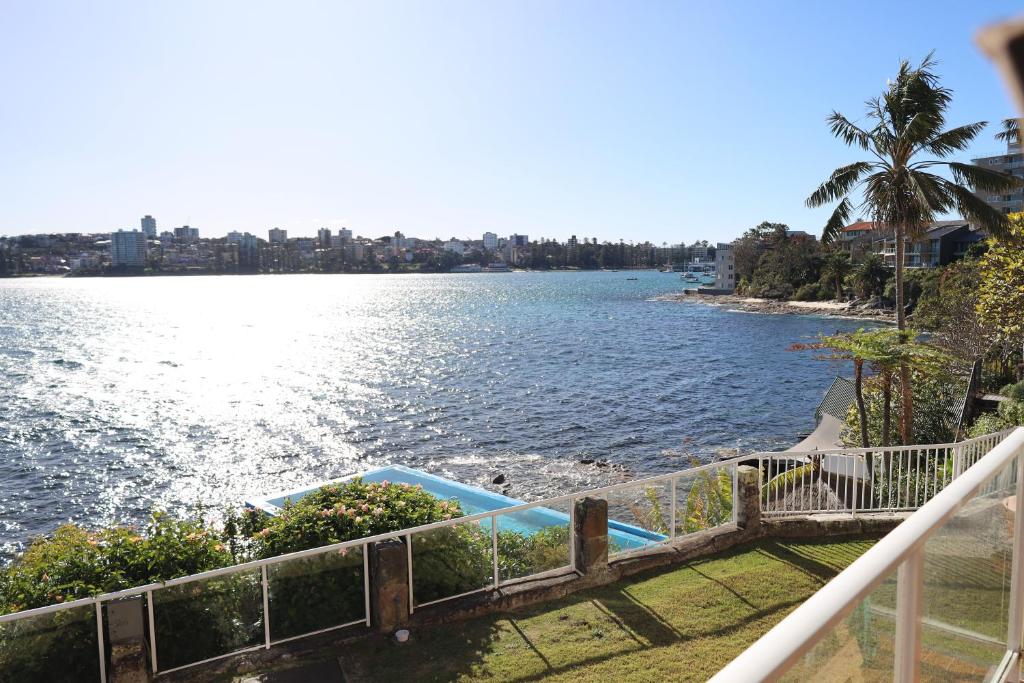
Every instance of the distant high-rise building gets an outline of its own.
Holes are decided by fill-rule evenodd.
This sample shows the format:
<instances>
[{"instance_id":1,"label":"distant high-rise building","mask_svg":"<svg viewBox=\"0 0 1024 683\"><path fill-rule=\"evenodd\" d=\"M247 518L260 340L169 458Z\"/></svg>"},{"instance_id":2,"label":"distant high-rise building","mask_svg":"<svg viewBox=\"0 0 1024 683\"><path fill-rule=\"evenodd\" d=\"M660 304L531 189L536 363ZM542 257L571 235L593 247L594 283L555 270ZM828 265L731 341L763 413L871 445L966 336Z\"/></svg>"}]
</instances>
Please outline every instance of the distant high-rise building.
<instances>
[{"instance_id":1,"label":"distant high-rise building","mask_svg":"<svg viewBox=\"0 0 1024 683\"><path fill-rule=\"evenodd\" d=\"M319 245L323 248L328 248L332 246L332 231L328 228L320 228L317 233L317 238Z\"/></svg>"},{"instance_id":2,"label":"distant high-rise building","mask_svg":"<svg viewBox=\"0 0 1024 683\"><path fill-rule=\"evenodd\" d=\"M141 228L143 233L149 238L157 238L157 228L156 221L151 215L147 215L141 218Z\"/></svg>"},{"instance_id":3,"label":"distant high-rise building","mask_svg":"<svg viewBox=\"0 0 1024 683\"><path fill-rule=\"evenodd\" d=\"M485 232L483 235L483 248L489 251L495 251L498 247L498 234L491 232Z\"/></svg>"},{"instance_id":4,"label":"distant high-rise building","mask_svg":"<svg viewBox=\"0 0 1024 683\"><path fill-rule=\"evenodd\" d=\"M195 228L192 228L186 225L180 227L174 228L174 235L175 239L188 242L198 240L199 236L199 230Z\"/></svg>"},{"instance_id":5,"label":"distant high-rise building","mask_svg":"<svg viewBox=\"0 0 1024 683\"><path fill-rule=\"evenodd\" d=\"M239 244L242 238L242 233L236 231L232 231L226 234L226 242L229 244Z\"/></svg>"},{"instance_id":6,"label":"distant high-rise building","mask_svg":"<svg viewBox=\"0 0 1024 683\"><path fill-rule=\"evenodd\" d=\"M1024 178L1024 155L1019 141L1008 142L1006 154L1002 155L972 159L973 163L987 169L1015 176L1019 178ZM1024 211L1024 190L1018 188L1003 194L993 194L988 191L977 191L976 195L996 209L1004 213L1012 213Z\"/></svg>"},{"instance_id":7,"label":"distant high-rise building","mask_svg":"<svg viewBox=\"0 0 1024 683\"><path fill-rule=\"evenodd\" d=\"M113 266L144 267L146 263L147 249L146 233L135 230L119 230L111 234L110 249L111 262Z\"/></svg>"},{"instance_id":8,"label":"distant high-rise building","mask_svg":"<svg viewBox=\"0 0 1024 683\"><path fill-rule=\"evenodd\" d=\"M514 234L509 237L509 241L508 243L514 247L527 247L529 244L529 240L527 235Z\"/></svg>"},{"instance_id":9,"label":"distant high-rise building","mask_svg":"<svg viewBox=\"0 0 1024 683\"><path fill-rule=\"evenodd\" d=\"M271 228L268 233L268 241L272 244L282 244L287 241L287 231L279 228Z\"/></svg>"},{"instance_id":10,"label":"distant high-rise building","mask_svg":"<svg viewBox=\"0 0 1024 683\"><path fill-rule=\"evenodd\" d=\"M342 244L349 244L352 240L353 234L351 230L343 227L339 231L339 237L341 238Z\"/></svg>"},{"instance_id":11,"label":"distant high-rise building","mask_svg":"<svg viewBox=\"0 0 1024 683\"><path fill-rule=\"evenodd\" d=\"M731 291L735 290L735 255L730 244L724 243L718 243L715 252L715 288L720 290Z\"/></svg>"}]
</instances>

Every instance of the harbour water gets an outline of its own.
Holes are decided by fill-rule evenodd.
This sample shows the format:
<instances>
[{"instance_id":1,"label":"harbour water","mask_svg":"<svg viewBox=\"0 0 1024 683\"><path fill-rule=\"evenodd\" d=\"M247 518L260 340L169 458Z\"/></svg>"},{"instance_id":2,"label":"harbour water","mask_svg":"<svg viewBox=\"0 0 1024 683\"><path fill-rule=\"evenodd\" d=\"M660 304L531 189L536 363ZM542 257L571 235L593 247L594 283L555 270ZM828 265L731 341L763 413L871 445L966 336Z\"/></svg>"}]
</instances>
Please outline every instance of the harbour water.
<instances>
[{"instance_id":1,"label":"harbour water","mask_svg":"<svg viewBox=\"0 0 1024 683\"><path fill-rule=\"evenodd\" d=\"M653 272L443 274L439 275L328 275L0 280L0 557L8 556L26 540L69 520L90 524L140 521L148 510L237 504L250 494L280 490L389 464L403 464L528 500L687 466L691 459L710 460L718 450L786 448L813 427L813 408L839 368L785 349L793 342L861 326L861 322L806 316L766 316L658 299L683 287L678 275ZM503 473L504 487L491 483Z\"/></svg>"}]
</instances>

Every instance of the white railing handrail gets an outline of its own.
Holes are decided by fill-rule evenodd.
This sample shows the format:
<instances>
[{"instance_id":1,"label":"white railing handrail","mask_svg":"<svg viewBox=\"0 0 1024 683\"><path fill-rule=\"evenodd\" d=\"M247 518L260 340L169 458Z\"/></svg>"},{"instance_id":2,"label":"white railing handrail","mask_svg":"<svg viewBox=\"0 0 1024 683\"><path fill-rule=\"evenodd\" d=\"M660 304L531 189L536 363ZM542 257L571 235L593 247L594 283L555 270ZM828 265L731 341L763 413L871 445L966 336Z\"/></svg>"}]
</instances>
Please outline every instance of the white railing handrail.
<instances>
[{"instance_id":1,"label":"white railing handrail","mask_svg":"<svg viewBox=\"0 0 1024 683\"><path fill-rule=\"evenodd\" d=\"M1013 458L1024 453L1024 427L1018 427L984 456L855 561L730 663L710 680L715 683L769 681L777 679L856 606L858 602L884 581L898 565L919 547L983 486L999 474Z\"/></svg>"},{"instance_id":2,"label":"white railing handrail","mask_svg":"<svg viewBox=\"0 0 1024 683\"><path fill-rule=\"evenodd\" d=\"M885 452L896 453L920 450L964 448L994 438L1003 438L1015 430L1011 428L975 437L958 442L870 447L833 448L799 451L770 451L751 453L741 459L764 458L776 458L781 459L814 455L833 455L878 454Z\"/></svg>"},{"instance_id":3,"label":"white railing handrail","mask_svg":"<svg viewBox=\"0 0 1024 683\"><path fill-rule=\"evenodd\" d=\"M12 613L0 615L0 623L7 622L99 602L104 602L143 594L155 590L252 570L271 565L394 539L446 527L469 523L590 496L604 494L635 487L646 486L719 468L738 465L758 458L767 457L783 459L794 456L845 453L849 454L895 452L911 449L961 447L993 437L1001 437L1013 430L1005 430L950 444L924 444L913 446L892 446L863 449L859 448L801 452L780 451L751 453L672 472L543 499L495 510L472 514L432 523L293 552L272 557L259 559L140 586Z\"/></svg>"}]
</instances>

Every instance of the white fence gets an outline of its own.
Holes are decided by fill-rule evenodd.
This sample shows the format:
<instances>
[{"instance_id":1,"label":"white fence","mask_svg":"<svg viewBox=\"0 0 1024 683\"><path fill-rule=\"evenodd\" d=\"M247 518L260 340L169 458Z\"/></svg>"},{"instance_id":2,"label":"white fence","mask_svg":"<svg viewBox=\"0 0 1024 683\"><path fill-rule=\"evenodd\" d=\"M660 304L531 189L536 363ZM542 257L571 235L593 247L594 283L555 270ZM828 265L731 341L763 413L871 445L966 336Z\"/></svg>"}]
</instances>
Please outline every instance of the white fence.
<instances>
[{"instance_id":1,"label":"white fence","mask_svg":"<svg viewBox=\"0 0 1024 683\"><path fill-rule=\"evenodd\" d=\"M764 453L738 457L680 471L256 561L65 603L0 616L0 649L22 639L28 648L73 648L75 652L53 655L78 662L106 681L105 605L134 596L143 596L146 612L150 662L153 673L166 673L241 653L358 624L371 625L369 560L371 544L400 539L408 552L409 611L527 579L574 570L575 502L585 497L608 500L610 559L636 554L709 528L737 522L737 467L756 462L761 470L761 504L765 515L774 516L842 511L854 513L912 509L941 490L1006 435L1002 433L954 444L880 449L853 449L807 453ZM829 487L834 494L818 505L794 493L809 490L811 482ZM528 538L543 538L545 544L523 558L508 544ZM943 463L916 477L911 496L907 476L924 463ZM881 505L876 492L890 488L899 485ZM81 638L66 638L72 625Z\"/></svg>"},{"instance_id":2,"label":"white fence","mask_svg":"<svg viewBox=\"0 0 1024 683\"><path fill-rule=\"evenodd\" d=\"M787 680L958 680L1019 681L1024 611L1024 520L1020 519L1024 504L1024 428L1017 428L924 505L715 676L714 683Z\"/></svg>"}]
</instances>

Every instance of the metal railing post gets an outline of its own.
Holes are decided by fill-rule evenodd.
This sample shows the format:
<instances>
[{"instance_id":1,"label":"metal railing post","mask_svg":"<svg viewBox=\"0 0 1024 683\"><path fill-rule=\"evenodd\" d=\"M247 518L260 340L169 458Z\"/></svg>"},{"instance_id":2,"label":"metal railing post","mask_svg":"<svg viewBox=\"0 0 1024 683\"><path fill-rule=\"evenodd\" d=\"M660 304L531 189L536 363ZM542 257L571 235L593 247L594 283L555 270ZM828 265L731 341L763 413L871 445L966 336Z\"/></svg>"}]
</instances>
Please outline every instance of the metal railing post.
<instances>
[{"instance_id":1,"label":"metal railing post","mask_svg":"<svg viewBox=\"0 0 1024 683\"><path fill-rule=\"evenodd\" d=\"M674 540L676 535L677 495L677 478L672 478L670 482L670 533L669 535L670 539ZM734 508L735 506L735 499L734 501Z\"/></svg>"},{"instance_id":2,"label":"metal railing post","mask_svg":"<svg viewBox=\"0 0 1024 683\"><path fill-rule=\"evenodd\" d=\"M737 525L738 523L738 507L740 502L738 498L738 464L733 464L731 468L732 470L732 524Z\"/></svg>"},{"instance_id":3,"label":"metal railing post","mask_svg":"<svg viewBox=\"0 0 1024 683\"><path fill-rule=\"evenodd\" d=\"M265 644L265 648L269 649L271 645L269 605L268 577L267 570L267 565L261 565L261 576L264 622Z\"/></svg>"},{"instance_id":4,"label":"metal railing post","mask_svg":"<svg viewBox=\"0 0 1024 683\"><path fill-rule=\"evenodd\" d=\"M369 558L369 543L364 543L362 547L364 579L364 594L365 622L367 627L371 627L371 608L370 585Z\"/></svg>"},{"instance_id":5,"label":"metal railing post","mask_svg":"<svg viewBox=\"0 0 1024 683\"><path fill-rule=\"evenodd\" d=\"M896 634L894 672L894 682L899 683L916 683L919 679L921 620L923 605L923 567L924 553L923 546L916 549L900 564L897 575Z\"/></svg>"},{"instance_id":6,"label":"metal railing post","mask_svg":"<svg viewBox=\"0 0 1024 683\"><path fill-rule=\"evenodd\" d=\"M155 620L153 598L153 593L151 589L147 594L148 617L150 634L150 645L151 667L154 674L158 672L157 648L156 643Z\"/></svg>"},{"instance_id":7,"label":"metal railing post","mask_svg":"<svg viewBox=\"0 0 1024 683\"><path fill-rule=\"evenodd\" d=\"M1012 546L1011 577L1007 639L1007 649L1016 652L1021 651L1024 626L1024 585L1022 587L1024 563L1024 524L1021 517L1024 512L1024 456L1018 455L1016 461L1016 471L1017 477ZM1014 668L1017 681L1020 677L1020 662L1019 657Z\"/></svg>"},{"instance_id":8,"label":"metal railing post","mask_svg":"<svg viewBox=\"0 0 1024 683\"><path fill-rule=\"evenodd\" d=\"M498 540L497 519L497 515L491 515L492 533L492 549L493 571L493 587L498 588L500 580L498 556Z\"/></svg>"},{"instance_id":9,"label":"metal railing post","mask_svg":"<svg viewBox=\"0 0 1024 683\"><path fill-rule=\"evenodd\" d=\"M577 571L576 561L575 538L575 496L570 496L568 500L569 510L569 549L570 567L572 571Z\"/></svg>"},{"instance_id":10,"label":"metal railing post","mask_svg":"<svg viewBox=\"0 0 1024 683\"><path fill-rule=\"evenodd\" d=\"M97 634L99 661L100 679L101 683L107 683L106 668L106 660L105 645L103 633L102 604L100 601L96 601L95 606L96 612Z\"/></svg>"},{"instance_id":11,"label":"metal railing post","mask_svg":"<svg viewBox=\"0 0 1024 683\"><path fill-rule=\"evenodd\" d=\"M408 587L409 603L409 615L414 614L415 604L413 589L413 558L411 534L405 535L407 550Z\"/></svg>"}]
</instances>

